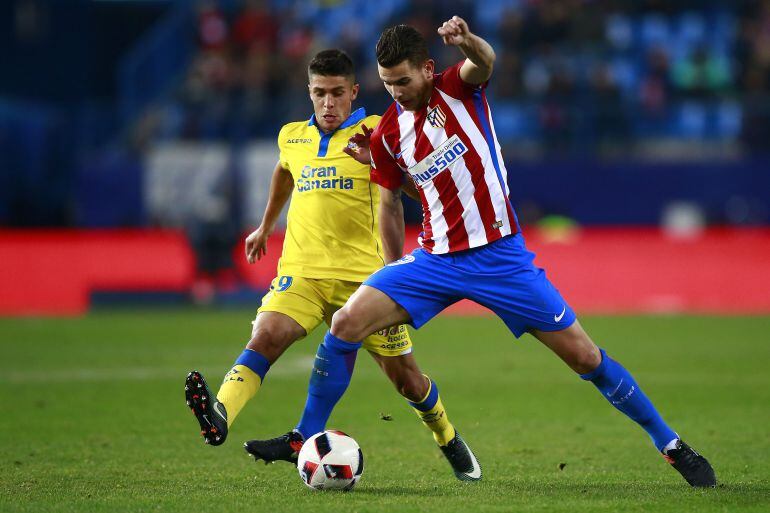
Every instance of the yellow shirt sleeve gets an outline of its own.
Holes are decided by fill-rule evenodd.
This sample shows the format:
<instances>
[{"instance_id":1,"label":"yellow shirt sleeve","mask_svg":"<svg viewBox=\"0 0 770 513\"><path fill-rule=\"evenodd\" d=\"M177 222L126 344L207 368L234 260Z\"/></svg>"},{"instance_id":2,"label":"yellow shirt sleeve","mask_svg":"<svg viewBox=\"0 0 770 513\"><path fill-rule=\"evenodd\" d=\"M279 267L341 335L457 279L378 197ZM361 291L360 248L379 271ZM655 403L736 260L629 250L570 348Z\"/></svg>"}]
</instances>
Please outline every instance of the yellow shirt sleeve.
<instances>
[{"instance_id":1,"label":"yellow shirt sleeve","mask_svg":"<svg viewBox=\"0 0 770 513\"><path fill-rule=\"evenodd\" d=\"M279 151L279 162L282 168L288 171L291 171L288 157L285 146L286 136L288 125L284 125L279 132L277 140Z\"/></svg>"}]
</instances>

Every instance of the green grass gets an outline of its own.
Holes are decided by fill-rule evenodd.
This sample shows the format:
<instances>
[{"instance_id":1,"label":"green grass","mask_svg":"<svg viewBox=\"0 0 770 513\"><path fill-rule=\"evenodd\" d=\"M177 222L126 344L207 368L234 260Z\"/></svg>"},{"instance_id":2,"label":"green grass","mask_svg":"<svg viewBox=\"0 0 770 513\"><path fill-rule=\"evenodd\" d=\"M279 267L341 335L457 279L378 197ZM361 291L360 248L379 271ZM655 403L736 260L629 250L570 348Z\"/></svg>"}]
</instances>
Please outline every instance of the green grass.
<instances>
[{"instance_id":1,"label":"green grass","mask_svg":"<svg viewBox=\"0 0 770 513\"><path fill-rule=\"evenodd\" d=\"M131 511L270 511L642 511L770 511L770 340L770 318L668 317L589 317L582 320L592 337L632 371L669 423L714 463L721 485L715 490L692 490L654 451L645 433L609 406L589 384L583 382L528 335L517 342L494 318L438 318L414 335L417 360L439 385L449 414L483 463L485 478L478 485L456 482L428 433L365 354L360 355L353 383L329 423L355 436L365 452L367 470L353 493L313 493L303 486L295 469L288 465L256 466L240 448L244 439L279 435L295 424L301 410L310 365L320 331L293 346L272 370L262 390L237 420L224 447L203 446L194 419L183 403L183 380L188 369L199 368L215 385L240 351L250 332L249 311L100 311L81 319L0 319L0 388L4 414L0 418L0 512ZM392 415L392 422L381 421L380 413Z\"/></svg>"}]
</instances>

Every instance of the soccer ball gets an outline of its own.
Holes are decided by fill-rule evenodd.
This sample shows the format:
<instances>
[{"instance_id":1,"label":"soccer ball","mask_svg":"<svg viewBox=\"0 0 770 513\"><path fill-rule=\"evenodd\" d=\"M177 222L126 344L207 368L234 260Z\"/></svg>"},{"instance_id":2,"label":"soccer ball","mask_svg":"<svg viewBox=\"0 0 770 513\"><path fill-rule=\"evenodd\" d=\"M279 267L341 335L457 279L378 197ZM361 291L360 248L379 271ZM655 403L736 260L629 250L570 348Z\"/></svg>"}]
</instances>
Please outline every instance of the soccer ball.
<instances>
[{"instance_id":1,"label":"soccer ball","mask_svg":"<svg viewBox=\"0 0 770 513\"><path fill-rule=\"evenodd\" d=\"M299 474L305 484L313 490L351 490L362 475L364 465L362 452L356 441L341 431L329 430L312 436L304 443L298 455L298 468Z\"/></svg>"}]
</instances>

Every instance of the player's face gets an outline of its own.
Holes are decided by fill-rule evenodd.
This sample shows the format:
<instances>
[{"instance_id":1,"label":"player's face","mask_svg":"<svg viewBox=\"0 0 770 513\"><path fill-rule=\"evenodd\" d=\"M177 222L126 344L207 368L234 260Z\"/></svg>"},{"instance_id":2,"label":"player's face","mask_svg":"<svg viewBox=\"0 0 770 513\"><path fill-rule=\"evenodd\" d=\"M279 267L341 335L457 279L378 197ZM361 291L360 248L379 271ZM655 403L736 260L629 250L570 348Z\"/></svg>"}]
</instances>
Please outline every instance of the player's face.
<instances>
[{"instance_id":1,"label":"player's face","mask_svg":"<svg viewBox=\"0 0 770 513\"><path fill-rule=\"evenodd\" d=\"M421 66L416 66L405 60L395 66L388 68L378 65L378 71L387 91L404 110L411 111L419 110L428 104L431 92L434 68L434 62L428 59Z\"/></svg>"},{"instance_id":2,"label":"player's face","mask_svg":"<svg viewBox=\"0 0 770 513\"><path fill-rule=\"evenodd\" d=\"M318 125L324 132L329 132L337 129L350 115L353 101L358 96L359 84L354 84L351 77L339 76L327 76L312 74L310 78L309 87L310 98L314 106L314 111Z\"/></svg>"}]
</instances>

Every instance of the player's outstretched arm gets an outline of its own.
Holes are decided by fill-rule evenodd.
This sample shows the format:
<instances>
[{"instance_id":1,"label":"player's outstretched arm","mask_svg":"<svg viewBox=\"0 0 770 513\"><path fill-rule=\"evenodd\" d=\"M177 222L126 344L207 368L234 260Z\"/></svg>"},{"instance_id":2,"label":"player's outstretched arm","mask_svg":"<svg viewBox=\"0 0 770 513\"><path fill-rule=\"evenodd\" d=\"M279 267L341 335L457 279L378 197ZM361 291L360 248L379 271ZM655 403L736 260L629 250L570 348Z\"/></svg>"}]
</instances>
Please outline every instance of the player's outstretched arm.
<instances>
[{"instance_id":1,"label":"player's outstretched arm","mask_svg":"<svg viewBox=\"0 0 770 513\"><path fill-rule=\"evenodd\" d=\"M380 198L379 221L382 242L384 251L385 263L389 263L399 259L403 255L404 235L404 217L403 206L401 200L401 189L393 190L380 186Z\"/></svg>"},{"instance_id":2,"label":"player's outstretched arm","mask_svg":"<svg viewBox=\"0 0 770 513\"><path fill-rule=\"evenodd\" d=\"M267 240L272 233L281 211L291 195L294 185L294 181L290 172L282 167L280 161L276 166L272 176L268 200L260 226L245 239L245 250L247 261L252 264L263 257L266 253Z\"/></svg>"},{"instance_id":3,"label":"player's outstretched arm","mask_svg":"<svg viewBox=\"0 0 770 513\"><path fill-rule=\"evenodd\" d=\"M463 19L454 15L437 30L446 45L457 46L467 58L460 70L460 77L465 83L476 85L486 82L491 76L496 55L490 44L480 37L470 32L468 25Z\"/></svg>"}]
</instances>

